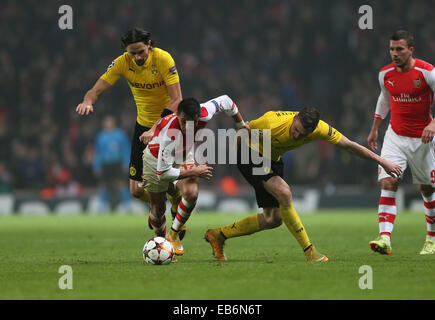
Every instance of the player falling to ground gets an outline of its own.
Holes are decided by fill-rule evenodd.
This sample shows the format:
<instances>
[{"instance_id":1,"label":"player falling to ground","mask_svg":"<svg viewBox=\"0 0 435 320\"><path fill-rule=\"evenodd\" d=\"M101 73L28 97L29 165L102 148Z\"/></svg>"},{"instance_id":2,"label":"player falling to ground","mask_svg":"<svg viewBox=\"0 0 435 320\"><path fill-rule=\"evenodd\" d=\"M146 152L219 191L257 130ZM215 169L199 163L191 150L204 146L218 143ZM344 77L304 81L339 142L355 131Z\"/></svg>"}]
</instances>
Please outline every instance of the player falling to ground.
<instances>
[{"instance_id":1,"label":"player falling to ground","mask_svg":"<svg viewBox=\"0 0 435 320\"><path fill-rule=\"evenodd\" d=\"M149 32L138 28L133 28L125 33L121 39L122 45L126 51L112 62L105 73L99 78L95 84L85 95L82 103L77 106L76 110L79 115L87 115L93 112L93 106L101 94L111 88L121 76L127 80L134 98L137 108L137 117L132 142L129 168L130 192L132 196L144 202L149 202L148 194L143 190L142 175L142 162L143 150L153 135L157 120L176 111L182 96L178 73L173 59L169 53L155 46ZM169 198L172 204L172 214L176 211L181 196L180 192L170 185Z\"/></svg>"},{"instance_id":2,"label":"player falling to ground","mask_svg":"<svg viewBox=\"0 0 435 320\"><path fill-rule=\"evenodd\" d=\"M404 172L409 164L411 170L414 184L418 184L424 203L427 226L427 236L421 254L435 254L435 197L434 193L435 179L435 163L433 139L435 132L435 122L432 118L431 108L434 99L435 85L435 70L433 66L422 60L413 58L414 46L414 39L407 31L401 30L394 33L390 39L390 55L393 62L382 68L379 74L379 81L381 92L377 102L373 124L367 140L369 147L373 150L377 150L378 128L391 109L391 119L385 134L381 152L381 156L400 165ZM390 238L397 213L396 200L396 194L401 177L397 178L389 177L384 170L380 168L378 179L381 185L381 193L378 210L380 236L369 243L372 250L384 254L391 254L392 250Z\"/></svg>"},{"instance_id":3,"label":"player falling to ground","mask_svg":"<svg viewBox=\"0 0 435 320\"><path fill-rule=\"evenodd\" d=\"M313 108L304 108L300 112L280 111L271 111L248 123L251 130L260 129L264 140L266 130L270 130L271 152L271 168L266 168L264 175L253 175L253 169L259 167L250 160L248 164L243 164L242 141L238 147L238 167L243 176L254 188L258 206L263 209L263 213L253 214L241 220L220 228L211 229L207 230L204 237L211 244L214 256L219 260L227 260L222 248L226 240L235 237L248 235L259 231L279 227L283 222L296 239L303 250L308 261L326 262L329 258L318 252L311 242L305 229L293 205L290 187L283 179L284 166L281 158L284 153L297 148L305 144L320 140L324 140L360 157L374 161L381 165L390 175L399 175L401 171L400 167L392 162L377 155L368 149L347 138L331 126L319 119L319 112ZM258 144L249 142L250 152L263 154L263 143L260 138Z\"/></svg>"},{"instance_id":4,"label":"player falling to ground","mask_svg":"<svg viewBox=\"0 0 435 320\"><path fill-rule=\"evenodd\" d=\"M210 179L212 175L212 168L204 164L196 166L191 150L194 142L193 138L197 131L204 127L211 118L216 114L223 111L233 118L238 128L245 128L250 129L246 125L235 103L228 96L224 95L200 104L193 98L184 99L180 102L177 113L164 117L158 124L153 137L144 151L143 171L146 182L145 189L149 192L151 210L149 219L157 236L166 236L165 203L165 192L170 184L177 180L177 187L182 191L182 198L179 204L176 216L167 235L168 240L173 244L176 255L182 255L184 251L178 233L189 218L195 206L198 195L198 178ZM189 142L189 132L192 137Z\"/></svg>"}]
</instances>

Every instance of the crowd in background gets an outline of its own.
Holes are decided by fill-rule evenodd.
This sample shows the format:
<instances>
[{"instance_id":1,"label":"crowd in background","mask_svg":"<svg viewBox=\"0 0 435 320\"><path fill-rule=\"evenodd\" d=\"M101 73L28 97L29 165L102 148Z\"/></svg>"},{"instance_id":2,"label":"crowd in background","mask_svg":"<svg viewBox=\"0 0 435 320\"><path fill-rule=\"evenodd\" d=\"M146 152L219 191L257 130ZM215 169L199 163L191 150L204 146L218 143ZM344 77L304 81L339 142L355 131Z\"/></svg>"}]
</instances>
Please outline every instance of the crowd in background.
<instances>
[{"instance_id":1,"label":"crowd in background","mask_svg":"<svg viewBox=\"0 0 435 320\"><path fill-rule=\"evenodd\" d=\"M116 118L118 126L131 137L136 117L136 108L127 83L122 79L96 103L94 114L82 118L74 112L84 95L114 59L123 52L120 42L121 35L134 25L150 31L156 46L170 52L176 62L184 98L191 95L202 102L225 93L233 98L246 119L251 120L270 110L298 110L303 106L314 106L320 110L322 118L350 138L364 145L370 128L379 91L378 70L389 62L389 37L396 29L406 29L414 34L416 43L415 56L435 64L435 1L348 1L344 0L324 1L268 0L214 1L181 0L177 1L69 1L73 11L73 30L61 30L58 25L60 1L22 1L2 0L0 7L0 191L25 189L50 190L64 195L80 193L84 188L97 186L93 166L96 136L101 129L103 116L109 114ZM371 186L376 184L376 164L351 156L328 144L319 142L288 153L285 157L287 181L292 184L363 184ZM358 26L358 9L364 3L373 7L373 30L361 30ZM214 179L218 181L227 176L235 177L238 183L244 183L235 166L217 166ZM232 126L231 119L221 115L209 123L212 128Z\"/></svg>"}]
</instances>

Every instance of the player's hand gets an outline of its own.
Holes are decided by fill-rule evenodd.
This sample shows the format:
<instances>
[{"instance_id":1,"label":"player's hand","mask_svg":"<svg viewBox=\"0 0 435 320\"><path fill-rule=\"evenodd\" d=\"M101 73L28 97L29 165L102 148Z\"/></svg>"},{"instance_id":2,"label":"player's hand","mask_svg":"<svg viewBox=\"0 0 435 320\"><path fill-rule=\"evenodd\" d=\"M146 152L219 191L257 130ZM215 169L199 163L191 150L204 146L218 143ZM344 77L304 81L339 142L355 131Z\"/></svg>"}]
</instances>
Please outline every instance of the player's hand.
<instances>
[{"instance_id":1,"label":"player's hand","mask_svg":"<svg viewBox=\"0 0 435 320\"><path fill-rule=\"evenodd\" d=\"M377 139L378 141L378 131L376 130L372 130L369 134L369 135L367 139L368 146L374 151L376 151L378 148Z\"/></svg>"},{"instance_id":2,"label":"player's hand","mask_svg":"<svg viewBox=\"0 0 435 320\"><path fill-rule=\"evenodd\" d=\"M149 130L145 132L139 137L139 140L145 144L148 144L151 140L154 134L154 130Z\"/></svg>"},{"instance_id":3,"label":"player's hand","mask_svg":"<svg viewBox=\"0 0 435 320\"><path fill-rule=\"evenodd\" d=\"M244 130L244 129L248 131L249 134L251 132L251 128L249 126L248 121L245 122L245 127L238 130L238 131L243 130Z\"/></svg>"},{"instance_id":4,"label":"player's hand","mask_svg":"<svg viewBox=\"0 0 435 320\"><path fill-rule=\"evenodd\" d=\"M93 112L93 107L90 103L82 102L76 108L76 112L80 115L88 115Z\"/></svg>"},{"instance_id":5,"label":"player's hand","mask_svg":"<svg viewBox=\"0 0 435 320\"><path fill-rule=\"evenodd\" d=\"M391 161L384 159L384 163L381 164L382 166L388 174L394 178L399 178L402 173L402 170L400 166Z\"/></svg>"},{"instance_id":6,"label":"player's hand","mask_svg":"<svg viewBox=\"0 0 435 320\"><path fill-rule=\"evenodd\" d=\"M212 178L212 174L213 168L207 165L203 164L198 166L194 169L199 177L204 179L209 180Z\"/></svg>"},{"instance_id":7,"label":"player's hand","mask_svg":"<svg viewBox=\"0 0 435 320\"><path fill-rule=\"evenodd\" d=\"M422 133L422 138L421 138L423 143L427 143L431 142L435 135L435 124L434 124L431 122L425 127Z\"/></svg>"}]
</instances>

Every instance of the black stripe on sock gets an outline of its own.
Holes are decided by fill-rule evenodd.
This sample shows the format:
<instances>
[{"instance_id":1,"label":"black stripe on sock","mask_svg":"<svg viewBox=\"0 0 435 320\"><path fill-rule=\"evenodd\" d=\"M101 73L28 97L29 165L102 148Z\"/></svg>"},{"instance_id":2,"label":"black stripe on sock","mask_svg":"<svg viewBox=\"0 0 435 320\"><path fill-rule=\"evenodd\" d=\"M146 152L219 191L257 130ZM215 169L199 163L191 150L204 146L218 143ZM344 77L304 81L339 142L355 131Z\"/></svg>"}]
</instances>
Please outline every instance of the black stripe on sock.
<instances>
[{"instance_id":1,"label":"black stripe on sock","mask_svg":"<svg viewBox=\"0 0 435 320\"><path fill-rule=\"evenodd\" d=\"M225 240L227 240L227 238L223 233L221 230L220 233Z\"/></svg>"},{"instance_id":2,"label":"black stripe on sock","mask_svg":"<svg viewBox=\"0 0 435 320\"><path fill-rule=\"evenodd\" d=\"M312 244L311 244L304 249L302 250L305 252L311 248L312 246Z\"/></svg>"}]
</instances>

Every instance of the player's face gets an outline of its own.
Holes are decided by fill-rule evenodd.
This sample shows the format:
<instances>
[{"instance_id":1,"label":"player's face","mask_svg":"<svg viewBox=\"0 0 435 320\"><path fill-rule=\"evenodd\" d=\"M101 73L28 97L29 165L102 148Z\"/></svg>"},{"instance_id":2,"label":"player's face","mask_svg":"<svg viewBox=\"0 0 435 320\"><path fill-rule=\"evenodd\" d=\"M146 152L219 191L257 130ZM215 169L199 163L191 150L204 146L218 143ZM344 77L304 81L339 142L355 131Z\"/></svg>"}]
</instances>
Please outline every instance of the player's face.
<instances>
[{"instance_id":1,"label":"player's face","mask_svg":"<svg viewBox=\"0 0 435 320\"><path fill-rule=\"evenodd\" d=\"M295 141L299 140L305 137L309 134L307 130L303 127L302 123L296 116L295 118L292 125L290 129L290 134L292 139Z\"/></svg>"},{"instance_id":2,"label":"player's face","mask_svg":"<svg viewBox=\"0 0 435 320\"><path fill-rule=\"evenodd\" d=\"M414 49L414 47L408 47L406 40L402 39L398 40L390 40L390 55L393 62L395 66L400 68L406 66L409 61L409 60L413 53Z\"/></svg>"},{"instance_id":3,"label":"player's face","mask_svg":"<svg viewBox=\"0 0 435 320\"><path fill-rule=\"evenodd\" d=\"M178 116L179 123L180 125L180 129L184 135L186 132L188 130L194 130L198 122L199 118L199 117L194 118L194 119L187 115L183 112L182 112L176 116Z\"/></svg>"},{"instance_id":4,"label":"player's face","mask_svg":"<svg viewBox=\"0 0 435 320\"><path fill-rule=\"evenodd\" d=\"M138 66L142 66L144 64L148 57L150 46L150 44L146 45L145 43L141 42L136 42L138 43L133 43L128 45L126 48L127 51L130 56L135 62Z\"/></svg>"}]
</instances>

